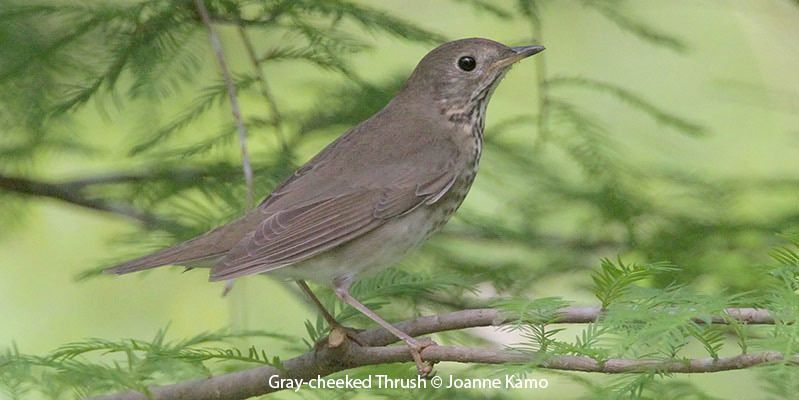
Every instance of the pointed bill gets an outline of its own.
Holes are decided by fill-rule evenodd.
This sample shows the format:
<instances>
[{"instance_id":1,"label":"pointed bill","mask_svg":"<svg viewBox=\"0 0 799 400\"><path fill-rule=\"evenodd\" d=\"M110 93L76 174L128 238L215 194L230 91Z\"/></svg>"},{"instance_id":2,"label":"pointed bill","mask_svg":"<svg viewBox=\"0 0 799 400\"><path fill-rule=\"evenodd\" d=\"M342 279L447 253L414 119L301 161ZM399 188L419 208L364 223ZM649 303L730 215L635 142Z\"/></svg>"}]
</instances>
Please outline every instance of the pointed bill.
<instances>
[{"instance_id":1,"label":"pointed bill","mask_svg":"<svg viewBox=\"0 0 799 400\"><path fill-rule=\"evenodd\" d=\"M523 46L511 47L513 53L507 57L499 60L491 68L503 68L513 64L523 59L531 56L541 52L546 49L544 46L534 45L529 46Z\"/></svg>"}]
</instances>

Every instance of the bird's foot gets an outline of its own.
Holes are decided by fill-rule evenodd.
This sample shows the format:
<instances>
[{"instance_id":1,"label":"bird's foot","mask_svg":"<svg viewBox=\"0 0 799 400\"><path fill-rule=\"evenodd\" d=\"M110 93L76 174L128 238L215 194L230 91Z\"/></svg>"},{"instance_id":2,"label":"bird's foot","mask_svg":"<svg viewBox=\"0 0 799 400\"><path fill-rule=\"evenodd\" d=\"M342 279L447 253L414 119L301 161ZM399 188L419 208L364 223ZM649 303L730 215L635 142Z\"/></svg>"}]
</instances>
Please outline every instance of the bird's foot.
<instances>
[{"instance_id":1,"label":"bird's foot","mask_svg":"<svg viewBox=\"0 0 799 400\"><path fill-rule=\"evenodd\" d=\"M432 376L433 366L436 362L429 362L422 359L421 353L425 348L439 345L429 338L424 337L420 338L415 338L409 341L405 341L408 346L411 355L416 365L419 376L427 378Z\"/></svg>"}]
</instances>

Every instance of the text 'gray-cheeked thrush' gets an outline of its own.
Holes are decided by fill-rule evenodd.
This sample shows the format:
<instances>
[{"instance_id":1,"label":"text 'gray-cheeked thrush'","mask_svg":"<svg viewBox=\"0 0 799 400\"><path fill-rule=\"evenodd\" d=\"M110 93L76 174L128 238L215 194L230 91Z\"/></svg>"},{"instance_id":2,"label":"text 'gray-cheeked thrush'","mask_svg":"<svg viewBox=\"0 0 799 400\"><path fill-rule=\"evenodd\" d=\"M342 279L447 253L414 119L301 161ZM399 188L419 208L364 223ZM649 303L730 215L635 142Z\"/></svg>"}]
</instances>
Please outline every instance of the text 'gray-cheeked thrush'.
<instances>
[{"instance_id":1,"label":"text 'gray-cheeked thrush'","mask_svg":"<svg viewBox=\"0 0 799 400\"><path fill-rule=\"evenodd\" d=\"M433 50L422 59L399 93L379 112L335 140L274 190L259 206L242 217L188 241L110 268L107 272L121 274L174 264L189 266L212 266L210 279L215 282L255 274L268 273L296 280L304 292L310 296L332 328L342 328L314 296L303 280L310 280L332 286L338 297L407 343L420 374L428 374L432 367L422 361L421 352L427 345L392 326L349 294L348 288L359 274L392 265L444 225L465 198L477 171L481 153L486 105L491 94L511 65L544 49L540 46L509 47L491 40L474 38L446 43Z\"/></svg>"}]
</instances>

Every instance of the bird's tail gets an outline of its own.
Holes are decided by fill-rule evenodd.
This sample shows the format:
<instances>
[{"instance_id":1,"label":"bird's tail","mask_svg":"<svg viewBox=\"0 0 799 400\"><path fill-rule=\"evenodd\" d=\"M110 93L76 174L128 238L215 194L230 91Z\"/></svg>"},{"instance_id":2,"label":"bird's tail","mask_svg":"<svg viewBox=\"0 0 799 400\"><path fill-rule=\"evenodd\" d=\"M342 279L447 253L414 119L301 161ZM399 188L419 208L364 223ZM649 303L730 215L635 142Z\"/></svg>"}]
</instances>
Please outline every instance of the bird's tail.
<instances>
[{"instance_id":1,"label":"bird's tail","mask_svg":"<svg viewBox=\"0 0 799 400\"><path fill-rule=\"evenodd\" d=\"M116 274L125 274L163 266L176 264L190 266L202 265L204 261L216 261L227 253L249 230L253 229L258 220L245 216L239 219L210 231L202 235L184 242L120 264L104 270L105 273ZM208 266L212 266L214 262L210 262Z\"/></svg>"},{"instance_id":2,"label":"bird's tail","mask_svg":"<svg viewBox=\"0 0 799 400\"><path fill-rule=\"evenodd\" d=\"M105 273L114 274L125 274L174 264L185 265L192 265L207 260L214 260L224 255L226 251L219 251L207 245L207 240L204 235L197 238L158 251L117 265L104 270Z\"/></svg>"}]
</instances>

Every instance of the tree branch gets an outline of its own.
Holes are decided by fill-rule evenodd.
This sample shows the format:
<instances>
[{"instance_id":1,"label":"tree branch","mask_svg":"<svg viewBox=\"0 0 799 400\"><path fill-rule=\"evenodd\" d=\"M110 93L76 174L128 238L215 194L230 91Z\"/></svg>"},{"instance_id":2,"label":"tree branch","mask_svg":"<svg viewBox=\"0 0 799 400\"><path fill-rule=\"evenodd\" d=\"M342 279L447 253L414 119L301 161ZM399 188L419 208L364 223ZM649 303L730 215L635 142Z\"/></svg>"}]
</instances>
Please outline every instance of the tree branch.
<instances>
[{"instance_id":1,"label":"tree branch","mask_svg":"<svg viewBox=\"0 0 799 400\"><path fill-rule=\"evenodd\" d=\"M79 206L100 211L108 212L135 220L149 227L159 226L165 223L163 219L153 214L138 210L129 204L121 202L87 196L82 189L94 183L110 183L107 176L97 182L93 182L87 179L83 179L75 182L53 183L39 181L23 178L0 175L0 190L24 195L46 197L63 201ZM123 177L119 176L114 179L124 181L124 180L133 179L132 175Z\"/></svg>"},{"instance_id":2,"label":"tree branch","mask_svg":"<svg viewBox=\"0 0 799 400\"><path fill-rule=\"evenodd\" d=\"M287 154L289 149L285 136L283 126L283 117L277 105L277 101L271 91L263 71L263 66L257 55L253 44L248 32L244 26L240 24L237 27L240 37L245 47L249 59L255 73L256 78L259 83L260 90L262 95L266 101L271 117L271 123L275 130L276 135L282 149Z\"/></svg>"},{"instance_id":3,"label":"tree branch","mask_svg":"<svg viewBox=\"0 0 799 400\"><path fill-rule=\"evenodd\" d=\"M209 177L224 179L235 176L232 170L226 171L222 174L212 174L210 170L211 166L195 166L175 168L167 168L151 166L130 171L116 171L100 174L83 176L57 182L51 182L0 174L0 190L19 195L46 197L93 210L111 213L134 220L150 228L171 226L176 227L181 224L163 216L138 210L128 202L102 198L90 194L93 188L114 185L126 185L150 182L167 181L174 184L187 185L194 185L199 180Z\"/></svg>"},{"instance_id":4,"label":"tree branch","mask_svg":"<svg viewBox=\"0 0 799 400\"><path fill-rule=\"evenodd\" d=\"M266 366L168 385L149 387L149 396L133 391L95 397L94 400L192 399L197 400L243 399L282 390L270 385L270 377L310 379L357 367L380 364L413 361L405 346L388 346L398 340L383 328L366 330L358 334L359 340L367 346L361 347L348 340L333 344L331 339L327 345L284 362L279 366ZM747 368L761 364L786 361L799 364L799 356L793 355L787 358L780 353L771 351L716 358L658 360L654 359L611 359L599 361L585 356L551 356L546 354L508 350L435 345L423 349L422 356L427 361L495 364L512 363L529 363L538 368L585 372L620 373L654 371L674 373L705 373ZM399 328L413 337L439 332L475 327L499 325L513 321L515 317L493 309L471 309L433 316L426 316L395 324ZM725 309L725 314L708 319L714 323L726 323L731 320L752 324L774 324L774 319L767 310L750 308ZM601 315L600 307L566 307L560 310L552 323L583 323L596 321Z\"/></svg>"}]
</instances>

